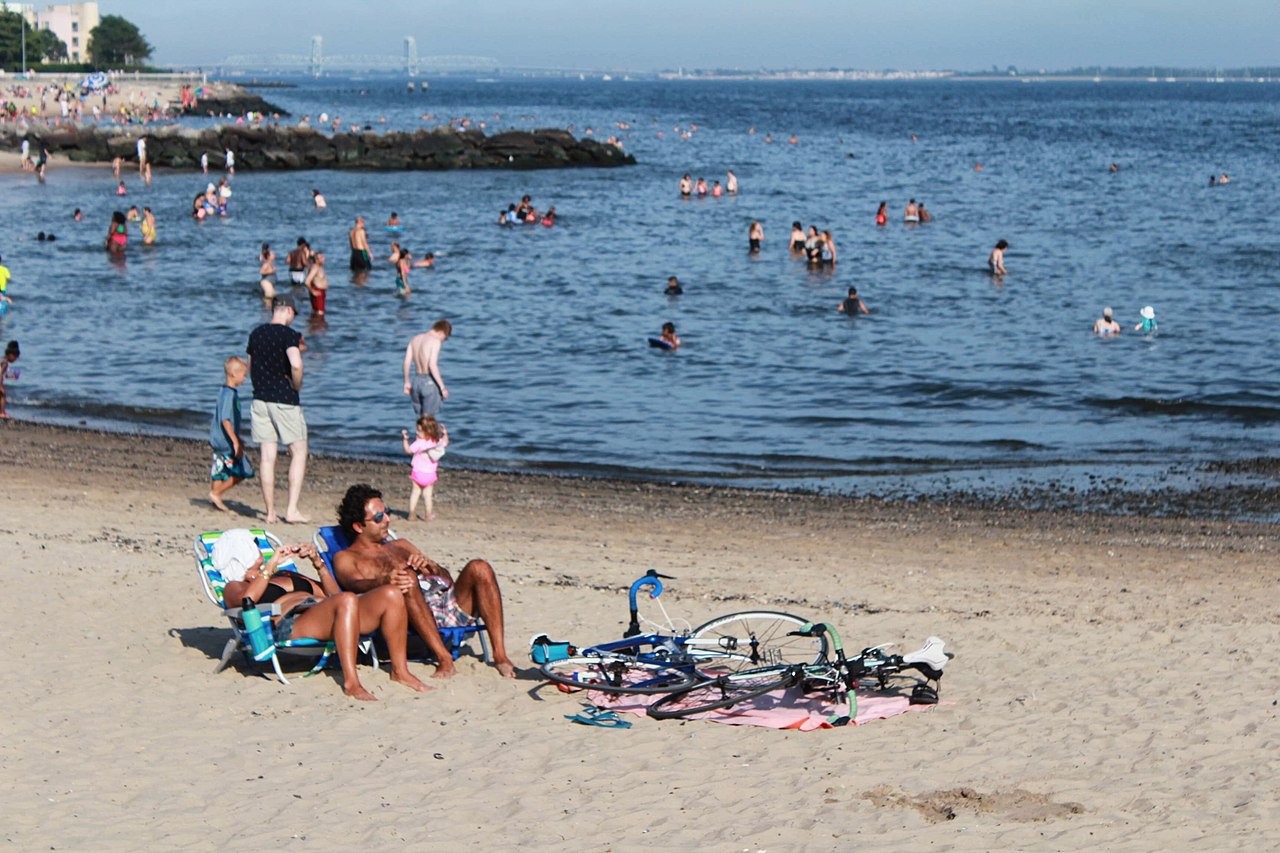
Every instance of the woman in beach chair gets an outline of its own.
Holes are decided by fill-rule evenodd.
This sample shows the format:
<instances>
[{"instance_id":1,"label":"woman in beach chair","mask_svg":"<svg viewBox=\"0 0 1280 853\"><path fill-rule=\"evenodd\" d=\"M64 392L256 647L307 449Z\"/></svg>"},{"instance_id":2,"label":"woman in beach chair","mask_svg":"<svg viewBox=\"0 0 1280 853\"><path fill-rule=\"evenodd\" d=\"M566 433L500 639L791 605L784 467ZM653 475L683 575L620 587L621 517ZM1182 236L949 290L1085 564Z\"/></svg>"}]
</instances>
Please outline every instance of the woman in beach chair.
<instances>
[{"instance_id":1,"label":"woman in beach chair","mask_svg":"<svg viewBox=\"0 0 1280 853\"><path fill-rule=\"evenodd\" d=\"M278 603L282 615L274 619L274 634L277 642L300 638L334 641L342 668L344 694L363 701L377 701L361 684L356 669L357 648L360 636L380 629L386 639L391 663L391 679L421 693L430 689L408 671L406 651L407 613L403 597L395 587L383 587L358 595L340 589L312 544L284 545L266 563L250 537L237 554L234 541L216 551L213 562L226 581L223 597L226 602L240 602L247 598L256 604ZM310 560L321 580L317 581L290 570L276 571L282 563L295 562L301 559Z\"/></svg>"}]
</instances>

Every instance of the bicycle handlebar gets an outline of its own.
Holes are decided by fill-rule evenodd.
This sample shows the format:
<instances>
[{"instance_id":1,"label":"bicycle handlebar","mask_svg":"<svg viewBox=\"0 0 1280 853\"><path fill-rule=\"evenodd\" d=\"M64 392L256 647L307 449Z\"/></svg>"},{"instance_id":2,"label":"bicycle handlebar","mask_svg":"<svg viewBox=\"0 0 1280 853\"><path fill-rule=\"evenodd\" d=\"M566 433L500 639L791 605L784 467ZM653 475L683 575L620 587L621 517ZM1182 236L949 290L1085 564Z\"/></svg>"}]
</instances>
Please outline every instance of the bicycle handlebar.
<instances>
[{"instance_id":1,"label":"bicycle handlebar","mask_svg":"<svg viewBox=\"0 0 1280 853\"><path fill-rule=\"evenodd\" d=\"M629 589L630 622L626 631L624 637L634 636L640 632L638 617L638 606L637 597L640 590L646 587L651 587L650 598L655 599L659 597L663 590L662 579L675 579L674 577L660 574L655 570L651 568L644 575L633 582Z\"/></svg>"}]
</instances>

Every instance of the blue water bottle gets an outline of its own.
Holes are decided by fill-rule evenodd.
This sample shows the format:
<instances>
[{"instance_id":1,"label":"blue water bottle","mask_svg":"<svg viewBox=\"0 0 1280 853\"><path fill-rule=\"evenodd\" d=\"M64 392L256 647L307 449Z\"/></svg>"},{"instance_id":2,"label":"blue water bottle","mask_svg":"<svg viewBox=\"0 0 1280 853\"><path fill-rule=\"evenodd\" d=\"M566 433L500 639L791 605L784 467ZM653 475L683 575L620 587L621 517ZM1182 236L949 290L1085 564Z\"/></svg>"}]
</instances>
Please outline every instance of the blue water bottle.
<instances>
[{"instance_id":1,"label":"blue water bottle","mask_svg":"<svg viewBox=\"0 0 1280 853\"><path fill-rule=\"evenodd\" d=\"M252 653L255 661L264 661L270 659L275 653L274 639L269 626L263 619L251 598L246 597L242 604L242 618L247 632Z\"/></svg>"}]
</instances>

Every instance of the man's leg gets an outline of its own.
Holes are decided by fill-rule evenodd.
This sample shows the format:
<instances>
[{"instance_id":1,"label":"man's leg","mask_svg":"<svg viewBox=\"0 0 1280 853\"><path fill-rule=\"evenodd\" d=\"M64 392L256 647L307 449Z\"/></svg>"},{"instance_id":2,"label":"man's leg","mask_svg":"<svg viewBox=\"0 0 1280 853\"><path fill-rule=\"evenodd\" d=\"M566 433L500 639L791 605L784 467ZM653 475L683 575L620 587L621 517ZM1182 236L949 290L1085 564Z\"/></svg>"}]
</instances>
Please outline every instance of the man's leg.
<instances>
[{"instance_id":1,"label":"man's leg","mask_svg":"<svg viewBox=\"0 0 1280 853\"><path fill-rule=\"evenodd\" d=\"M505 649L503 609L500 590L494 570L487 561L477 559L469 562L458 576L454 586L455 597L459 606L468 613L480 617L488 630L494 658L494 665L504 677L515 678L515 668Z\"/></svg>"},{"instance_id":2,"label":"man's leg","mask_svg":"<svg viewBox=\"0 0 1280 853\"><path fill-rule=\"evenodd\" d=\"M438 663L434 678L444 678L451 677L456 673L452 656L446 647L440 635L433 615L420 588L408 591L404 597L407 610L409 626L423 639L429 650L436 658Z\"/></svg>"},{"instance_id":3,"label":"man's leg","mask_svg":"<svg viewBox=\"0 0 1280 853\"><path fill-rule=\"evenodd\" d=\"M305 523L310 520L299 512L298 505L306 470L308 443L305 439L289 445L290 461L288 476L288 501L285 520L292 523Z\"/></svg>"},{"instance_id":4,"label":"man's leg","mask_svg":"<svg viewBox=\"0 0 1280 853\"><path fill-rule=\"evenodd\" d=\"M259 471L260 481L265 507L266 523L271 524L280 522L274 511L274 477L278 446L277 442L261 442L260 447L260 460Z\"/></svg>"},{"instance_id":5,"label":"man's leg","mask_svg":"<svg viewBox=\"0 0 1280 853\"><path fill-rule=\"evenodd\" d=\"M391 679L419 692L431 690L410 672L407 665L406 646L408 628L406 608L402 596L396 588L386 585L367 592L358 597L359 628L361 633L370 633L381 628L391 658Z\"/></svg>"}]
</instances>

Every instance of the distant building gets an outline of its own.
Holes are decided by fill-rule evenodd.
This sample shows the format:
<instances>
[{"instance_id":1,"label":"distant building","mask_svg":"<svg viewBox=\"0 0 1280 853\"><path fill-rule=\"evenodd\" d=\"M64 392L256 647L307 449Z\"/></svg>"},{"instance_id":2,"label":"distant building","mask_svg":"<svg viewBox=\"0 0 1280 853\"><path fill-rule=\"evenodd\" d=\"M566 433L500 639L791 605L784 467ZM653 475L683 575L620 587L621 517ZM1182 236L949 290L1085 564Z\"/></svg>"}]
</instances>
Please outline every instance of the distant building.
<instances>
[{"instance_id":1,"label":"distant building","mask_svg":"<svg viewBox=\"0 0 1280 853\"><path fill-rule=\"evenodd\" d=\"M21 13L33 28L51 31L66 45L68 62L87 62L89 34L100 22L99 4L95 2L49 5L39 11L34 4L5 2L1 4L6 11Z\"/></svg>"}]
</instances>

